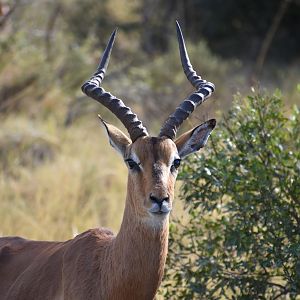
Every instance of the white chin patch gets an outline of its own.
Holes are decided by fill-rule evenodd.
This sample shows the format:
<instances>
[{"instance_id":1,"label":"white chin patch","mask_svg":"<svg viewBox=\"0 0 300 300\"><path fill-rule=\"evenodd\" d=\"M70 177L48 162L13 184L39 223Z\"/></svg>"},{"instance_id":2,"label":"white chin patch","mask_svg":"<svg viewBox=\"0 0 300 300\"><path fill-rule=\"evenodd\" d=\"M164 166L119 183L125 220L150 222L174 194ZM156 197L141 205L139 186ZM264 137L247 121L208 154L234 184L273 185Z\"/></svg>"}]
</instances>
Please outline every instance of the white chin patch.
<instances>
[{"instance_id":1,"label":"white chin patch","mask_svg":"<svg viewBox=\"0 0 300 300\"><path fill-rule=\"evenodd\" d=\"M169 207L168 203L163 203L161 207L156 203L153 203L151 208L147 211L149 212L148 217L144 218L143 222L154 229L158 230L166 225L168 222L171 209Z\"/></svg>"},{"instance_id":2,"label":"white chin patch","mask_svg":"<svg viewBox=\"0 0 300 300\"><path fill-rule=\"evenodd\" d=\"M147 224L147 226L151 227L155 230L159 230L165 226L167 223L168 225L169 215L171 214L167 213L161 214L157 214L149 213L149 217L148 217L142 221L146 224Z\"/></svg>"},{"instance_id":3,"label":"white chin patch","mask_svg":"<svg viewBox=\"0 0 300 300\"><path fill-rule=\"evenodd\" d=\"M161 206L159 204L155 203L153 203L151 208L149 210L150 213L159 214L157 215L161 214L165 214L170 212L171 210L167 202L164 201Z\"/></svg>"}]
</instances>

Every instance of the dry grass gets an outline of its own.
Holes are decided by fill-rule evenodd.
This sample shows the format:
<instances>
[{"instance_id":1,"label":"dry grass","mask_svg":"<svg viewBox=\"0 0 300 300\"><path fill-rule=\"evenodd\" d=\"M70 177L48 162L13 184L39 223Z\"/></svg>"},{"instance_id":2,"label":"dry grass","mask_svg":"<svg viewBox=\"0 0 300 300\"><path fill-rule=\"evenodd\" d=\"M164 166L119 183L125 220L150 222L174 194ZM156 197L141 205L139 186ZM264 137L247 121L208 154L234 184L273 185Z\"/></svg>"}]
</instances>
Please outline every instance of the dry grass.
<instances>
[{"instance_id":1,"label":"dry grass","mask_svg":"<svg viewBox=\"0 0 300 300\"><path fill-rule=\"evenodd\" d=\"M69 239L74 234L96 226L105 226L117 230L120 224L123 210L126 188L126 169L118 155L110 148L105 135L98 123L96 118L82 120L70 128L64 128L58 125L55 119L29 121L28 118L15 115L11 115L1 121L0 142L0 159L2 163L0 177L0 235L18 235L33 239L54 240ZM43 146L39 148L42 139Z\"/></svg>"}]
</instances>

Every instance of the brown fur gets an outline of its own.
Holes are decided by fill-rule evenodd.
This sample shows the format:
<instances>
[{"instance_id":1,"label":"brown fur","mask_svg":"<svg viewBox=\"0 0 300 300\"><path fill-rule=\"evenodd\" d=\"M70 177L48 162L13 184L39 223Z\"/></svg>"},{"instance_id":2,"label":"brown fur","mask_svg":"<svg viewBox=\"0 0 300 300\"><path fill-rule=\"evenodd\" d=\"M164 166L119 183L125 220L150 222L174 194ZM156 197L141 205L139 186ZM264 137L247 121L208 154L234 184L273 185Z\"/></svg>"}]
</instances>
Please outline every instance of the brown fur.
<instances>
[{"instance_id":1,"label":"brown fur","mask_svg":"<svg viewBox=\"0 0 300 300\"><path fill-rule=\"evenodd\" d=\"M0 300L77 300L92 300L96 299L111 300L117 300L128 299L132 300L153 299L161 282L168 248L168 234L169 214L154 214L148 211L153 203L149 195L153 195L159 199L169 197L167 206L171 209L174 196L174 188L177 172L171 171L174 159L178 158L179 147L172 140L165 138L142 137L133 143L119 130L113 126L104 123L106 129L112 145L122 154L124 159L133 158L140 161L140 171L129 170L126 203L122 224L119 232L116 237L107 229L91 229L66 242L47 242L26 240L18 237L5 237L0 239ZM181 147L185 146L190 138L190 133L179 139Z\"/></svg>"},{"instance_id":2,"label":"brown fur","mask_svg":"<svg viewBox=\"0 0 300 300\"><path fill-rule=\"evenodd\" d=\"M158 194L173 193L175 177L166 185L162 177L151 180L154 161L154 151L158 162L163 168L170 159L170 152L177 150L173 142L170 150L170 141L160 141L160 146L152 143L150 139L140 139L127 150L127 155L133 150L143 163L144 174L129 173L128 184L128 191L122 225L116 238L110 231L103 229L92 229L66 242L42 242L26 240L16 237L0 238L0 299L18 300L37 299L111 299L115 300L128 299L153 299L161 281L167 252L168 236L168 217L157 216L158 219L167 218L158 226L152 224L155 220L147 220L148 216L146 209L149 205L148 195L151 191Z\"/></svg>"}]
</instances>

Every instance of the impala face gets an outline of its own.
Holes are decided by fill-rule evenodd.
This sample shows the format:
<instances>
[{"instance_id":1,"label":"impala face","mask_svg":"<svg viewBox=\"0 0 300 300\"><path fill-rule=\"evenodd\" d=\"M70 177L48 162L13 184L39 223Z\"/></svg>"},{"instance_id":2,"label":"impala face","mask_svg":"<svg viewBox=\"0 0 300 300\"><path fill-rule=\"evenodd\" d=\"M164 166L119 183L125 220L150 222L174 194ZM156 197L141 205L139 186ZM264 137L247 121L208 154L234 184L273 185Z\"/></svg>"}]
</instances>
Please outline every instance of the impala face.
<instances>
[{"instance_id":1,"label":"impala face","mask_svg":"<svg viewBox=\"0 0 300 300\"><path fill-rule=\"evenodd\" d=\"M133 189L133 193L140 196L140 202L135 204L142 217L152 215L160 217L167 215L172 210L172 203L174 196L174 186L178 171L177 170L180 164L180 158L175 144L172 140L165 138L149 137L145 137L139 139L129 147L125 155L125 161L129 169L129 181Z\"/></svg>"},{"instance_id":2,"label":"impala face","mask_svg":"<svg viewBox=\"0 0 300 300\"><path fill-rule=\"evenodd\" d=\"M172 204L174 197L174 188L179 166L182 158L202 148L206 143L208 138L216 123L214 119L208 121L187 132L174 141L167 137L157 137L143 136L139 138L134 142L129 138L120 130L114 126L105 122L100 118L103 125L109 138L110 144L120 153L128 168L128 194L127 201L131 211L134 212L136 218L144 220L150 220L159 223L158 221L166 218L172 209Z\"/></svg>"}]
</instances>

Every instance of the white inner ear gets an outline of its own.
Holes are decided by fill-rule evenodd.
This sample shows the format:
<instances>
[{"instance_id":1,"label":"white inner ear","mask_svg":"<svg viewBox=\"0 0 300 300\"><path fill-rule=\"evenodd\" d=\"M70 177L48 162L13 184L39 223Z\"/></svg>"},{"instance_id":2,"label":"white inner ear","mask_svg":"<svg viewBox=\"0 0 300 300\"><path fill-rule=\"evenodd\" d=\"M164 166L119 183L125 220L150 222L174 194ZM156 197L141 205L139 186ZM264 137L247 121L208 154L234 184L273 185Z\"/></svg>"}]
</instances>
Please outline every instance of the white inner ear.
<instances>
[{"instance_id":1,"label":"white inner ear","mask_svg":"<svg viewBox=\"0 0 300 300\"><path fill-rule=\"evenodd\" d=\"M123 157L124 157L125 147L126 149L126 147L122 145L122 146L116 144L110 136L108 129L106 125L102 120L100 123L102 128L103 128L105 132L108 137L110 145Z\"/></svg>"},{"instance_id":2,"label":"white inner ear","mask_svg":"<svg viewBox=\"0 0 300 300\"><path fill-rule=\"evenodd\" d=\"M200 150L200 148L204 147L211 133L212 129L206 122L195 129L191 136L180 150L179 154L181 158L182 157L186 156L199 150Z\"/></svg>"},{"instance_id":3,"label":"white inner ear","mask_svg":"<svg viewBox=\"0 0 300 300\"><path fill-rule=\"evenodd\" d=\"M118 154L120 154L123 158L124 156L124 151L125 153L124 149L125 151L124 147L125 148L124 146L120 148L115 142L114 144L114 142L110 137L108 133L109 141L110 145L116 150Z\"/></svg>"}]
</instances>

